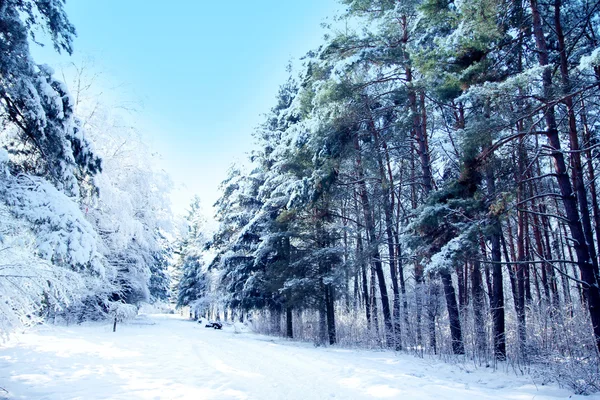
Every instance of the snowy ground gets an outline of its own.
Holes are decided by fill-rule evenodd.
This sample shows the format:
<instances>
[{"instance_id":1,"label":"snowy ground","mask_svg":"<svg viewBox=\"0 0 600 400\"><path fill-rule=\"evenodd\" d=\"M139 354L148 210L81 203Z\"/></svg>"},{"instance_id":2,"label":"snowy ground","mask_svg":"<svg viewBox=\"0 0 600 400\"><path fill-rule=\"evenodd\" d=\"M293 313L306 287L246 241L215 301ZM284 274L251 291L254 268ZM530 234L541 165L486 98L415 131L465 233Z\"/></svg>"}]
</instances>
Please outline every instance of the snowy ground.
<instances>
[{"instance_id":1,"label":"snowy ground","mask_svg":"<svg viewBox=\"0 0 600 400\"><path fill-rule=\"evenodd\" d=\"M483 369L468 368L391 352L381 352L324 348L246 333L236 334L231 326L221 331L208 329L175 315L151 315L118 327L114 334L109 324L65 327L40 327L34 331L17 336L0 348L0 385L8 394L0 390L0 398L41 400L46 399L253 399L261 400L284 399L479 399L548 399L569 398L570 393L555 386L536 386L529 378Z\"/></svg>"}]
</instances>

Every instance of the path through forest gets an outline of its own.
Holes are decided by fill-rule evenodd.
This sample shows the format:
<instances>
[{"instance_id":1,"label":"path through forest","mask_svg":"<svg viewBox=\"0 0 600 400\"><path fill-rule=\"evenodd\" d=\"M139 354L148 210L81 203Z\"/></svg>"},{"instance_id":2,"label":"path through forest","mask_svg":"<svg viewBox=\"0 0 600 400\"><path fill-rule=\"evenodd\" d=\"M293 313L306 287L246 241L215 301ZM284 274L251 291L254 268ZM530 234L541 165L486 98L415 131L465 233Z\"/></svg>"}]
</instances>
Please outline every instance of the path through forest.
<instances>
[{"instance_id":1,"label":"path through forest","mask_svg":"<svg viewBox=\"0 0 600 400\"><path fill-rule=\"evenodd\" d=\"M235 333L233 327L225 327L223 331L208 329L176 315L151 315L139 317L131 323L118 326L117 333L112 333L110 324L61 327L38 327L34 332L18 335L0 347L0 386L8 391L8 395L0 393L0 398L19 399L255 399L437 399L556 399L569 397L570 393L555 386L536 385L530 378L466 366L451 365L430 359L421 359L385 351L350 350L337 348L316 348L312 345L247 333Z\"/></svg>"}]
</instances>

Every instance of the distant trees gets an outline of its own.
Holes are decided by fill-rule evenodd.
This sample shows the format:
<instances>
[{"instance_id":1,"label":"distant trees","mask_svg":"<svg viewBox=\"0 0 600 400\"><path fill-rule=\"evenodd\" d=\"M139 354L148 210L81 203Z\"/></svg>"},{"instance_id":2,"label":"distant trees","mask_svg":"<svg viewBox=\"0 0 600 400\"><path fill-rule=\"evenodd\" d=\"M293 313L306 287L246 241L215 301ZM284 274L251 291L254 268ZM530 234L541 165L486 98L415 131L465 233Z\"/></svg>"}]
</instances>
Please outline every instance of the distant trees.
<instances>
[{"instance_id":1,"label":"distant trees","mask_svg":"<svg viewBox=\"0 0 600 400\"><path fill-rule=\"evenodd\" d=\"M207 309L210 304L210 278L207 269L207 261L204 254L207 240L205 229L206 222L203 216L199 198L195 197L191 203L187 218L188 225L188 229L181 241L178 245L176 251L176 260L174 266L181 275L177 283L177 307L190 306L196 316L202 313L207 313Z\"/></svg>"}]
</instances>

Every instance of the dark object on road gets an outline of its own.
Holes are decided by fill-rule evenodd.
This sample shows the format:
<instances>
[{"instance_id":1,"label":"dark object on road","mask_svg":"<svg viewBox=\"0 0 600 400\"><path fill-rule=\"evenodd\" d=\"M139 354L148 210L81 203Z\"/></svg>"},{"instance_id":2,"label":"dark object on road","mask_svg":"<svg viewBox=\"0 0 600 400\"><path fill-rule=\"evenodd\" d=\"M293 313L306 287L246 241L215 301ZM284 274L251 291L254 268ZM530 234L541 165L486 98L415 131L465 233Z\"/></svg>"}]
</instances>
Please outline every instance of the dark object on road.
<instances>
[{"instance_id":1,"label":"dark object on road","mask_svg":"<svg viewBox=\"0 0 600 400\"><path fill-rule=\"evenodd\" d=\"M222 329L222 324L219 322L209 322L204 326L207 328Z\"/></svg>"}]
</instances>

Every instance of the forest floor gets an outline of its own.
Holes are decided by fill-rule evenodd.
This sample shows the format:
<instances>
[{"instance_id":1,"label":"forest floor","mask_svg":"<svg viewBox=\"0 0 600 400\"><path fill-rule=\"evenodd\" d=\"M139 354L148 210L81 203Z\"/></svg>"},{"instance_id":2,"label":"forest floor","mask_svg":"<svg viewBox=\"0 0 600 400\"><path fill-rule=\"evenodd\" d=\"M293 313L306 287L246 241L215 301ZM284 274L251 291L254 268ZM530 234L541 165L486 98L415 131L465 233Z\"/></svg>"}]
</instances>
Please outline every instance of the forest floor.
<instances>
[{"instance_id":1,"label":"forest floor","mask_svg":"<svg viewBox=\"0 0 600 400\"><path fill-rule=\"evenodd\" d=\"M222 331L206 328L177 315L148 315L118 326L115 334L110 324L89 324L81 326L39 326L29 332L16 335L0 347L0 399L52 400L57 399L221 399L291 400L324 399L519 399L600 398L600 396L575 396L565 389L533 382L531 377L470 365L445 363L433 358L422 358L385 351L352 350L333 347L324 348L302 343L245 332L236 334L234 327L224 327Z\"/></svg>"}]
</instances>

